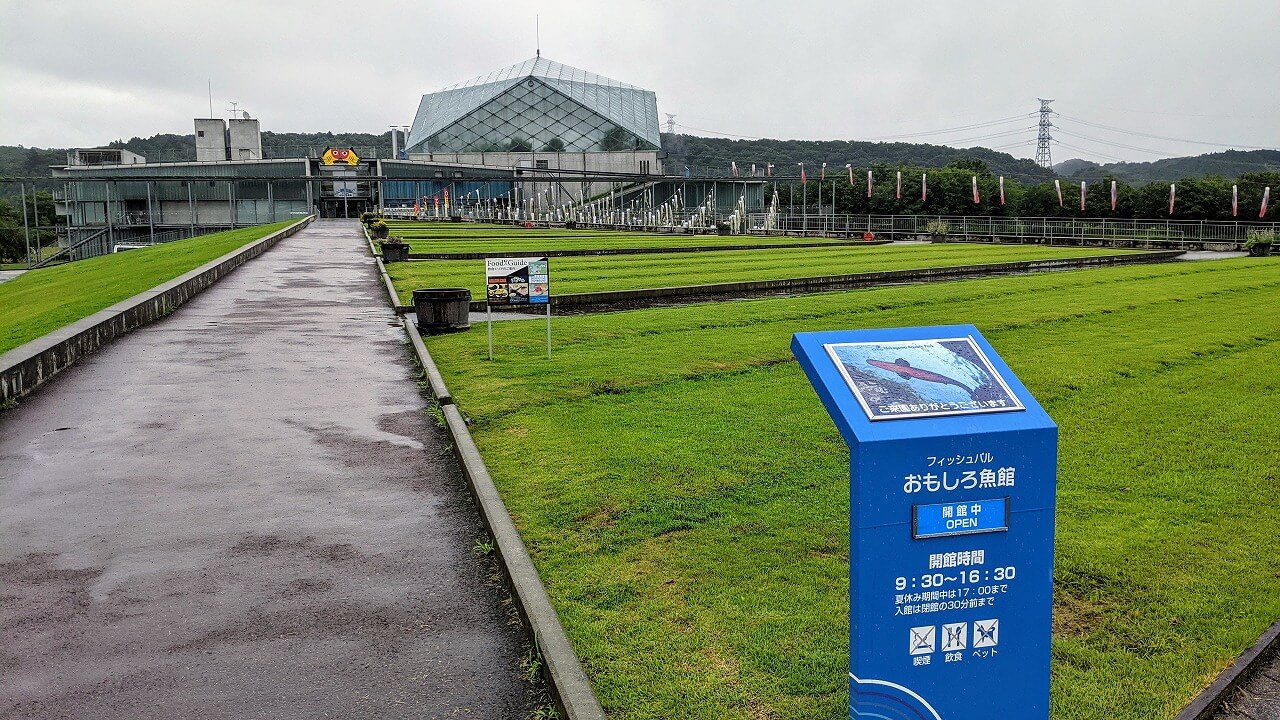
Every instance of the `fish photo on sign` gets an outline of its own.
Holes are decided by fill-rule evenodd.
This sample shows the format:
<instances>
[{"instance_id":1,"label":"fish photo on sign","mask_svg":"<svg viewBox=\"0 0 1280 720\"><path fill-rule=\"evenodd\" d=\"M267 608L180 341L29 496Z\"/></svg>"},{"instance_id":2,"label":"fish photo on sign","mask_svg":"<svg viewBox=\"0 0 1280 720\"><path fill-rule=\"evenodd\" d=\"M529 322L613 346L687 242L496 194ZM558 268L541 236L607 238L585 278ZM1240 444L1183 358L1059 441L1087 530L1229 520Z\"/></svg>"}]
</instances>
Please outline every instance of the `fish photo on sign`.
<instances>
[{"instance_id":1,"label":"fish photo on sign","mask_svg":"<svg viewBox=\"0 0 1280 720\"><path fill-rule=\"evenodd\" d=\"M971 337L903 341L829 344L825 346L832 359L871 420L929 417L1022 410L1023 406Z\"/></svg>"}]
</instances>

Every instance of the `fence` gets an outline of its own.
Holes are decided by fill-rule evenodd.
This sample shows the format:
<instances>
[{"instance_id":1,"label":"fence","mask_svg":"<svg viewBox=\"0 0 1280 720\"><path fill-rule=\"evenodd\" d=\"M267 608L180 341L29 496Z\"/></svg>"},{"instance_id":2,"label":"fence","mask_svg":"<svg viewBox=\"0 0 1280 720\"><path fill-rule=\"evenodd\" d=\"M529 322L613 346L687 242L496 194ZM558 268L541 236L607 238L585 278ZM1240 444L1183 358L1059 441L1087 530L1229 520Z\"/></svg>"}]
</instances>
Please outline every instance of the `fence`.
<instances>
[{"instance_id":1,"label":"fence","mask_svg":"<svg viewBox=\"0 0 1280 720\"><path fill-rule=\"evenodd\" d=\"M868 231L880 237L900 239L933 235L928 228L929 223L941 221L947 225L946 237L970 240L1014 241L1056 243L1101 243L1150 245L1203 246L1207 244L1241 246L1251 231L1280 232L1280 223L1160 220L1156 219L1046 218L903 215L820 215L786 214L769 223L764 212L748 215L748 233L857 237Z\"/></svg>"},{"instance_id":2,"label":"fence","mask_svg":"<svg viewBox=\"0 0 1280 720\"><path fill-rule=\"evenodd\" d=\"M934 234L928 224L939 221L946 224L945 237L969 241L1028 242L1052 244L1111 244L1116 246L1241 249L1251 231L1280 232L1280 223L1163 220L1155 219L1096 219L895 215L813 215L749 213L741 234L860 238L869 231L879 239L924 239ZM613 209L595 214L576 208L564 213L554 210L533 212L475 206L452 208L467 220L531 223L544 226L575 219L579 227L664 232L704 231L715 227L695 211L683 210L668 214L668 221L655 224L653 212ZM413 219L413 208L385 208L382 213L390 218ZM422 220L449 219L429 208L419 213Z\"/></svg>"}]
</instances>

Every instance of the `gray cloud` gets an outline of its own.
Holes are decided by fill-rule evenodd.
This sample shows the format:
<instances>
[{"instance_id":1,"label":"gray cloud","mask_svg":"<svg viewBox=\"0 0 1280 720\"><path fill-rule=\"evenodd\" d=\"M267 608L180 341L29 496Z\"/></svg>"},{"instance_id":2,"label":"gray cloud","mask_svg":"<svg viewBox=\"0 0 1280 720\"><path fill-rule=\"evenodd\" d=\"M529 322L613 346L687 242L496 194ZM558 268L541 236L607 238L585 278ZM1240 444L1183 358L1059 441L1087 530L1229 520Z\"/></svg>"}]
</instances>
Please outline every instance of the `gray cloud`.
<instances>
[{"instance_id":1,"label":"gray cloud","mask_svg":"<svg viewBox=\"0 0 1280 720\"><path fill-rule=\"evenodd\" d=\"M36 3L1 0L0 19L7 40L0 48L0 143L45 146L91 145L135 135L191 132L191 117L207 115L206 79L212 79L214 114L223 115L233 99L274 131L377 131L410 122L421 94L527 58L535 50L535 13L540 15L542 47L547 57L654 90L662 112L675 112L682 127L733 135L812 139L866 139L952 128L1025 114L1026 120L916 139L952 143L961 139L1031 157L1036 96L1056 98L1062 142L1084 150L1055 147L1055 158L1152 160L1164 154L1197 154L1222 148L1108 131L1099 124L1167 137L1246 146L1279 147L1275 69L1280 63L1274 0L1143 3L1084 1L1051 6L1022 2L610 2L251 2L236 0L198 5L158 1Z\"/></svg>"}]
</instances>

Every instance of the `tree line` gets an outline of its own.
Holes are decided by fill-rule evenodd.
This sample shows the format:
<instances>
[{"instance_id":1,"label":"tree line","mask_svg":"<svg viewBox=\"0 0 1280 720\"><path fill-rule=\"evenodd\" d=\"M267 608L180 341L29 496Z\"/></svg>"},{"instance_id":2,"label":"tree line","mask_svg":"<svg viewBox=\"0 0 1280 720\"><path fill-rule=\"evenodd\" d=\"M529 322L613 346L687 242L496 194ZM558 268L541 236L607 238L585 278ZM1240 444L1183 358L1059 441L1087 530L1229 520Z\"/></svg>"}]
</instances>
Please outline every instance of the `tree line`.
<instances>
[{"instance_id":1,"label":"tree line","mask_svg":"<svg viewBox=\"0 0 1280 720\"><path fill-rule=\"evenodd\" d=\"M27 228L24 232L23 206L18 199L0 198L0 262L20 262L26 259L27 238L29 233L33 252L40 247L55 243L57 239L55 227L56 218L53 194L46 191L38 191L33 198L29 190L26 198Z\"/></svg>"},{"instance_id":2,"label":"tree line","mask_svg":"<svg viewBox=\"0 0 1280 720\"><path fill-rule=\"evenodd\" d=\"M721 175L728 174L731 162L736 162L741 174L748 174L751 165L756 164L758 174L763 175L769 162L774 165L773 175L790 178L799 175L798 163L805 163L811 177L816 177L822 162L828 163L828 173L844 171L844 165L850 163L865 170L875 165L914 167L943 167L955 161L968 159L980 161L995 174L1032 183L1055 178L1053 170L1038 166L1031 160L1016 158L1006 153L983 148L960 149L940 145L894 142L779 140L772 139L740 140L662 133L662 148L667 154L665 165L670 174L680 174L686 166L696 173L700 171Z\"/></svg>"}]
</instances>

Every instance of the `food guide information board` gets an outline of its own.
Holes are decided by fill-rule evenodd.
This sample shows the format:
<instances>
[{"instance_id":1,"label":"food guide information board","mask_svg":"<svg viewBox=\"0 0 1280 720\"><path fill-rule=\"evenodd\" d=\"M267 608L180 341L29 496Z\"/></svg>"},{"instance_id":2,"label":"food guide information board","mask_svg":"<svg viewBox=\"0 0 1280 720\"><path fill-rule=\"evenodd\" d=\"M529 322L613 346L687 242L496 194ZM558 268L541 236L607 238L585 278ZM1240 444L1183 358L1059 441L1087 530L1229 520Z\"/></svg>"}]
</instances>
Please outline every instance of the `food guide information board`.
<instances>
[{"instance_id":1,"label":"food guide information board","mask_svg":"<svg viewBox=\"0 0 1280 720\"><path fill-rule=\"evenodd\" d=\"M850 717L901 720L973 720L1000 717L1041 720L1048 717L1053 545L1057 450L1057 427L975 327L966 325L795 334L791 348L850 449Z\"/></svg>"},{"instance_id":2,"label":"food guide information board","mask_svg":"<svg viewBox=\"0 0 1280 720\"><path fill-rule=\"evenodd\" d=\"M547 256L537 258L489 258L485 259L486 271L486 302L491 305L506 305L549 304L549 262Z\"/></svg>"},{"instance_id":3,"label":"food guide information board","mask_svg":"<svg viewBox=\"0 0 1280 720\"><path fill-rule=\"evenodd\" d=\"M492 307L496 305L503 306L525 306L540 305L545 307L547 359L551 360L552 340L551 305L549 287L549 258L545 256L517 258L489 258L485 259L488 356L490 360L494 360Z\"/></svg>"}]
</instances>

